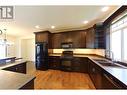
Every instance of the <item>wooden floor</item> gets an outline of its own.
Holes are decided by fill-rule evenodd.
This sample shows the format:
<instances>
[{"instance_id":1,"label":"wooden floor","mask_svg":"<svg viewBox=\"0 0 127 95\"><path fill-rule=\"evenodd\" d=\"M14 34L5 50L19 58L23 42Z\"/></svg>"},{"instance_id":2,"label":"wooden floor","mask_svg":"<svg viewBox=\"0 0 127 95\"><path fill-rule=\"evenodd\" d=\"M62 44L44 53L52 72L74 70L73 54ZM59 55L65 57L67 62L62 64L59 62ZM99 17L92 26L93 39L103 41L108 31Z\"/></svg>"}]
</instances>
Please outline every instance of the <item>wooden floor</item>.
<instances>
[{"instance_id":1,"label":"wooden floor","mask_svg":"<svg viewBox=\"0 0 127 95\"><path fill-rule=\"evenodd\" d=\"M46 71L36 71L35 88L36 89L95 89L95 88L88 74L79 73L71 72L67 72L56 70L48 70Z\"/></svg>"}]
</instances>

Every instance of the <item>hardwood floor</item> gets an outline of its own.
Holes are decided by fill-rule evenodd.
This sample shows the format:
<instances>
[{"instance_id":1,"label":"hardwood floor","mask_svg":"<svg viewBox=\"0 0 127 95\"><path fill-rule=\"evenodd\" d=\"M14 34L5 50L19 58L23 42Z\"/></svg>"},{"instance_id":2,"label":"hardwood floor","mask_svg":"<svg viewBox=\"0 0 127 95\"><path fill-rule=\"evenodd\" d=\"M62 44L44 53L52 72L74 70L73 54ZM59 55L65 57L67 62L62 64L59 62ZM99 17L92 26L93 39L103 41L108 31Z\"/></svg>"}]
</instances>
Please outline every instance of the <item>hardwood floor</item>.
<instances>
[{"instance_id":1,"label":"hardwood floor","mask_svg":"<svg viewBox=\"0 0 127 95\"><path fill-rule=\"evenodd\" d=\"M79 73L73 72L66 72L57 70L53 70L41 71L37 70L35 74L36 77L35 82L35 89L95 89L95 88L88 74Z\"/></svg>"}]
</instances>

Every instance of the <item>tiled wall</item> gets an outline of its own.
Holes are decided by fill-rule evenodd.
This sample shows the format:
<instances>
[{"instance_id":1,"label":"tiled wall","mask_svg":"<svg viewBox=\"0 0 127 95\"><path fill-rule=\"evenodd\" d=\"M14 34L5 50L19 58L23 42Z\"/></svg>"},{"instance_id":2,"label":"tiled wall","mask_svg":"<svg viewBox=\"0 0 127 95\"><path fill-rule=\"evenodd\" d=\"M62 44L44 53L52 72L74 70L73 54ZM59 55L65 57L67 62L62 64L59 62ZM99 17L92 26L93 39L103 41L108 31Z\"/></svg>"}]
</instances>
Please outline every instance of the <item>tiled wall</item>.
<instances>
[{"instance_id":1,"label":"tiled wall","mask_svg":"<svg viewBox=\"0 0 127 95\"><path fill-rule=\"evenodd\" d=\"M76 54L95 54L103 56L105 56L105 50L103 49L53 49L52 52L49 53L62 53L62 51L70 50L74 52ZM50 51L51 51L51 50L50 49Z\"/></svg>"}]
</instances>

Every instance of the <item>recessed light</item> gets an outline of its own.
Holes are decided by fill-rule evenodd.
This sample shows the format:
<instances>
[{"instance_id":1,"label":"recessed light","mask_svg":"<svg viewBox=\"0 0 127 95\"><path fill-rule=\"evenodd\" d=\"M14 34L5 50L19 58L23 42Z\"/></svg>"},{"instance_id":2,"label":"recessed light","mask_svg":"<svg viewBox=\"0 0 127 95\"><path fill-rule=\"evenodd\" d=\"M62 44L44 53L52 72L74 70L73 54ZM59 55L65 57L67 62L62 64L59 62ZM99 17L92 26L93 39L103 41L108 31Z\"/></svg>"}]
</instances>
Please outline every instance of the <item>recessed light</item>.
<instances>
[{"instance_id":1,"label":"recessed light","mask_svg":"<svg viewBox=\"0 0 127 95\"><path fill-rule=\"evenodd\" d=\"M105 12L110 8L108 7L104 7L100 10L103 12Z\"/></svg>"},{"instance_id":2,"label":"recessed light","mask_svg":"<svg viewBox=\"0 0 127 95\"><path fill-rule=\"evenodd\" d=\"M39 29L40 28L39 25L36 25L35 28Z\"/></svg>"},{"instance_id":3,"label":"recessed light","mask_svg":"<svg viewBox=\"0 0 127 95\"><path fill-rule=\"evenodd\" d=\"M87 21L82 22L85 24L86 24L89 22Z\"/></svg>"},{"instance_id":4,"label":"recessed light","mask_svg":"<svg viewBox=\"0 0 127 95\"><path fill-rule=\"evenodd\" d=\"M56 26L51 26L52 29L56 28L54 27Z\"/></svg>"}]
</instances>

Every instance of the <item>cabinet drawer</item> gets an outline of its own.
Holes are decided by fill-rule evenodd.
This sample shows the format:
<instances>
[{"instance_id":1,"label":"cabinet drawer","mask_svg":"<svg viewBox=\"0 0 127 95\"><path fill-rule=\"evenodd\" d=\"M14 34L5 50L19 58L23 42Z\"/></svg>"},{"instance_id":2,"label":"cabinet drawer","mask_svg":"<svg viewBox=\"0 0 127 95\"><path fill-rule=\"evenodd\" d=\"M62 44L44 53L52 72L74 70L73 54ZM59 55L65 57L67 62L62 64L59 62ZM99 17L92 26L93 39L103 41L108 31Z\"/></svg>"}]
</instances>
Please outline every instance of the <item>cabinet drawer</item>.
<instances>
[{"instance_id":1,"label":"cabinet drawer","mask_svg":"<svg viewBox=\"0 0 127 95\"><path fill-rule=\"evenodd\" d=\"M5 70L11 71L15 72L22 73L26 74L26 63L23 63L9 67L2 69Z\"/></svg>"}]
</instances>

